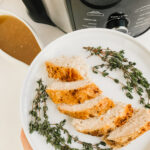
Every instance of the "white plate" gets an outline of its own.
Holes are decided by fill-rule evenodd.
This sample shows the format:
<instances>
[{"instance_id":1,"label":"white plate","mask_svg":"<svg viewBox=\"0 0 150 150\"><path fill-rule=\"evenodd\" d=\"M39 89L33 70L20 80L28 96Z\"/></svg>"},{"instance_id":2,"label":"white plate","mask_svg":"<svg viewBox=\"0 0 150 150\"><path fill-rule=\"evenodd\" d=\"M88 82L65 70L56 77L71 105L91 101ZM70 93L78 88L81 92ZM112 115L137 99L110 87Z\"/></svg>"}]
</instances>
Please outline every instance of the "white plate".
<instances>
[{"instance_id":1,"label":"white plate","mask_svg":"<svg viewBox=\"0 0 150 150\"><path fill-rule=\"evenodd\" d=\"M55 149L49 144L47 144L44 138L36 133L29 134L29 126L28 126L30 118L29 114L29 110L31 110L32 99L33 99L35 93L36 81L42 77L45 81L47 76L44 65L44 61L54 57L63 56L61 55L70 56L79 55L86 58L89 54L81 47L86 46L91 46L98 47L96 46L108 47L116 51L124 49L125 50L125 54L129 59L129 60L137 62L137 67L142 70L145 76L149 79L150 69L150 55L149 51L140 44L133 38L127 35L115 31L104 29L85 29L70 33L56 40L47 46L35 59L31 65L29 69L28 74L26 78L22 92L21 101L21 115L23 127L26 135L33 149L38 150L51 150ZM120 86L116 84L112 81L99 75L94 74L90 70L90 74L93 80L102 90L104 94L115 100L117 100L133 104L135 106L137 106L137 97L133 100L129 100L122 91ZM94 143L99 141L99 138L79 133L74 130L70 123L71 119L62 114L58 112L54 104L49 100L48 103L49 110L48 111L50 122L58 122L66 118L67 120L66 127L73 135L77 135L81 140ZM150 132L147 132L127 146L120 150L149 150L150 144ZM88 66L92 66L101 62L96 56L87 59Z\"/></svg>"}]
</instances>

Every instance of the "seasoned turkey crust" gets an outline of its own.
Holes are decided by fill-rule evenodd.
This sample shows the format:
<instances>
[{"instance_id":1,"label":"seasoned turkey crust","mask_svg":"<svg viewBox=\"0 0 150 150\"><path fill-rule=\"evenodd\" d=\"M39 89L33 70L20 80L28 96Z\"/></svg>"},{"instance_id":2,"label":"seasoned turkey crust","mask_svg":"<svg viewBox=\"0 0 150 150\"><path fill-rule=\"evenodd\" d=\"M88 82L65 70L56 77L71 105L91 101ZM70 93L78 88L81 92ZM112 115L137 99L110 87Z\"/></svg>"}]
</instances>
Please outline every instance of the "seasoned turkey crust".
<instances>
[{"instance_id":1,"label":"seasoned turkey crust","mask_svg":"<svg viewBox=\"0 0 150 150\"><path fill-rule=\"evenodd\" d=\"M116 106L109 110L103 115L102 115L99 117L92 118L84 120L78 119L74 119L72 123L76 130L83 133L88 134L95 136L101 136L106 135L110 132L114 130L116 128L125 124L132 115L133 111L133 109L130 104L124 105L119 105L117 104ZM118 111L119 110L121 111Z\"/></svg>"},{"instance_id":2,"label":"seasoned turkey crust","mask_svg":"<svg viewBox=\"0 0 150 150\"><path fill-rule=\"evenodd\" d=\"M46 91L49 96L55 104L65 103L66 104L80 104L86 101L87 100L91 100L91 99L96 97L97 96L103 92L93 83L90 83L88 84L78 88L72 89L68 90L70 89L63 89L65 90L61 89L60 90L58 89L46 89Z\"/></svg>"},{"instance_id":3,"label":"seasoned turkey crust","mask_svg":"<svg viewBox=\"0 0 150 150\"><path fill-rule=\"evenodd\" d=\"M68 67L58 66L50 62L45 62L46 67L48 74L49 77L51 78L58 79L62 81L69 81L67 82L81 80L85 79L83 77L77 69Z\"/></svg>"},{"instance_id":4,"label":"seasoned turkey crust","mask_svg":"<svg viewBox=\"0 0 150 150\"><path fill-rule=\"evenodd\" d=\"M122 147L128 144L135 139L146 132L146 131L150 130L150 111L145 109L140 109L138 110L134 110L134 112L132 116L128 121L127 123L111 132L108 136L104 137L105 142L111 146L111 147L118 148Z\"/></svg>"},{"instance_id":5,"label":"seasoned turkey crust","mask_svg":"<svg viewBox=\"0 0 150 150\"><path fill-rule=\"evenodd\" d=\"M81 119L87 119L91 117L93 117L100 116L100 115L105 113L108 110L113 107L114 107L114 104L112 100L106 97L99 96L89 101L86 101L82 104L73 105L59 104L58 107L57 107L60 112L70 116L71 117Z\"/></svg>"}]
</instances>

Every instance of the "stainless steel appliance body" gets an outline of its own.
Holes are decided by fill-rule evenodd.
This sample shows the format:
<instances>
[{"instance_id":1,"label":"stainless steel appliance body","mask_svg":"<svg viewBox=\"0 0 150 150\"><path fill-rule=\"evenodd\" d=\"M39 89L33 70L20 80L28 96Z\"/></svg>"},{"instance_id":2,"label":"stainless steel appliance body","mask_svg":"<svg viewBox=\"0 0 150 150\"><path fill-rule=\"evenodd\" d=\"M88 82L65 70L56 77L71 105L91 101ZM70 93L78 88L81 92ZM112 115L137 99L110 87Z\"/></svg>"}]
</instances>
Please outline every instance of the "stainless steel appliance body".
<instances>
[{"instance_id":1,"label":"stainless steel appliance body","mask_svg":"<svg viewBox=\"0 0 150 150\"><path fill-rule=\"evenodd\" d=\"M23 1L28 9L30 15L34 20L42 23L46 23L57 27L66 32L69 32L75 30L86 28L106 28L118 30L129 34L130 35L135 37L140 35L145 32L150 28L150 0L37 0L23 0Z\"/></svg>"}]
</instances>

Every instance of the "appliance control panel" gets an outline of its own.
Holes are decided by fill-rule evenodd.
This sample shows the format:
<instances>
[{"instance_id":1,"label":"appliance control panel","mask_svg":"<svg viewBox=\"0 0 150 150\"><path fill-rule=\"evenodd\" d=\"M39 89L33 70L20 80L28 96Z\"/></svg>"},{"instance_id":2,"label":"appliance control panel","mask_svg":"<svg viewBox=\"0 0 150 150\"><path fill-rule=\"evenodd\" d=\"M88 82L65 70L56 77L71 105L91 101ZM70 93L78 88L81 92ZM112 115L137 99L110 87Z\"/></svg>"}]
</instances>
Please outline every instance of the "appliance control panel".
<instances>
[{"instance_id":1,"label":"appliance control panel","mask_svg":"<svg viewBox=\"0 0 150 150\"><path fill-rule=\"evenodd\" d=\"M148 0L100 0L66 0L66 4L67 4L71 22L72 22L73 29L76 30L86 28L106 28L113 29L127 33L130 35L135 37L142 34L150 28L150 1Z\"/></svg>"}]
</instances>

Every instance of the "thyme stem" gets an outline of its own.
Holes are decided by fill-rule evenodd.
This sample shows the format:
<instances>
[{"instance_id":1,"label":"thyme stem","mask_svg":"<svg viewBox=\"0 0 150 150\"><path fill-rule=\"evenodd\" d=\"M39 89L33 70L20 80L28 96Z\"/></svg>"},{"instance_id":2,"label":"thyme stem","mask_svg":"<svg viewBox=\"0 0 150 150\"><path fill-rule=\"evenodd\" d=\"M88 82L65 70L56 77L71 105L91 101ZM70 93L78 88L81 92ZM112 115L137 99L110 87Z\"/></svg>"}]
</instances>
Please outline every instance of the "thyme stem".
<instances>
[{"instance_id":1,"label":"thyme stem","mask_svg":"<svg viewBox=\"0 0 150 150\"><path fill-rule=\"evenodd\" d=\"M99 65L93 66L92 69L94 73L99 73L103 75L105 77L107 77L113 80L117 83L119 83L122 87L122 89L125 93L128 98L133 99L132 92L133 94L133 89L139 97L140 98L139 102L145 106L145 107L150 109L150 84L147 79L143 76L143 74L140 70L135 67L136 63L134 62L129 61L124 55L124 51L122 50L118 52L112 50L108 48L107 49L100 47L95 48L93 47L82 47L86 50L90 52L90 56L98 56L104 63ZM109 71L117 71L115 70L120 70L123 74L126 84L124 84L117 79L113 78L114 77L109 76ZM147 100L143 95L146 94L147 96ZM101 68L105 69L102 71L98 70Z\"/></svg>"}]
</instances>

